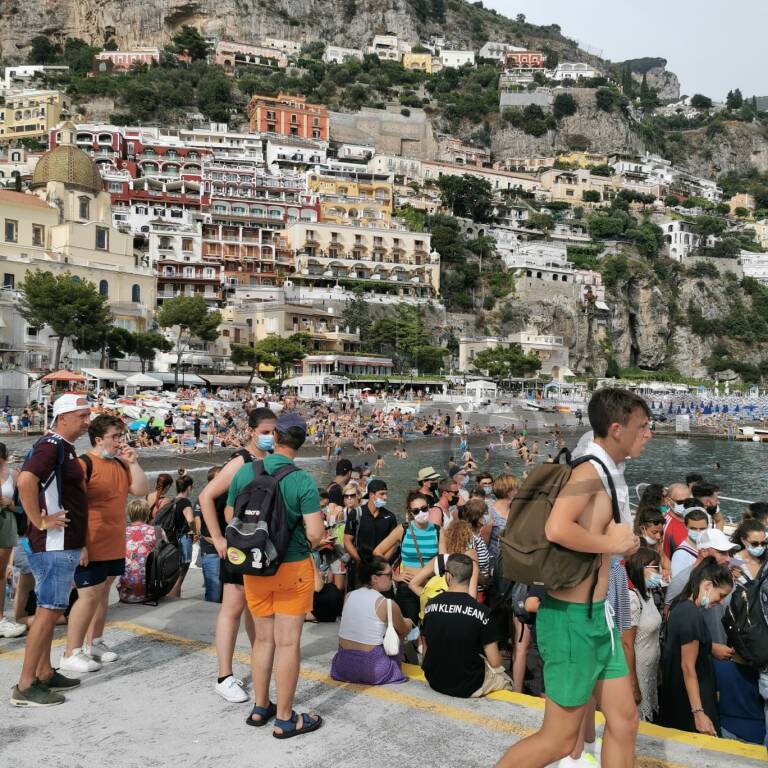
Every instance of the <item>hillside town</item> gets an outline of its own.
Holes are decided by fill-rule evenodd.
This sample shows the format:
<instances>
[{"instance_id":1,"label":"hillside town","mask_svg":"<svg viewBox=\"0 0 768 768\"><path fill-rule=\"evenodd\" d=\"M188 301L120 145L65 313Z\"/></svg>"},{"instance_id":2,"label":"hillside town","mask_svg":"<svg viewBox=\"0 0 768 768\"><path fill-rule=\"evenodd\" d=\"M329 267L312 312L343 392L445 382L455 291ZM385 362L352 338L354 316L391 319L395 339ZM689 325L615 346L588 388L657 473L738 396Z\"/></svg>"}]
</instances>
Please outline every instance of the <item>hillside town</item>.
<instances>
[{"instance_id":1,"label":"hillside town","mask_svg":"<svg viewBox=\"0 0 768 768\"><path fill-rule=\"evenodd\" d=\"M508 304L565 300L605 325L611 312L600 259L623 254L658 258L768 283L768 219L751 194L725 195L716 180L700 177L653 153L601 152L579 147L545 156L495 157L487 145L435 130L425 108L396 105L339 112L290 92L248 94L243 127L194 118L185 125L124 125L85 121L68 93L38 83L57 80L67 66L39 64L6 67L0 86L0 183L2 286L0 297L0 367L31 378L54 368L118 370L122 377L149 370L178 384L179 372L232 385L275 370L237 351L273 336L288 339L300 333L307 354L285 373L293 377L349 376L375 387L392 380L401 385L418 374L489 373L473 366L477 352L516 345L541 360L539 375L559 381L603 372L587 370L560 335L528 325L510 334L478 322L477 310L494 310L495 298L461 290L461 306L445 285L455 271L435 242L438 224L448 224L483 278L483 257L502 286L492 295ZM394 35L375 35L364 50L320 44L322 62L335 66L372 57L430 77L450 69L467 72L482 62L497 66L500 119L526 126L541 119L545 131L561 116L616 96L620 88L613 75L581 61L561 61L544 53L490 40L477 50L457 50L439 36L412 46ZM92 283L108 307L110 324L133 334L160 333L155 348L141 358L127 348L112 358L109 344L87 346L74 332L64 336L46 324L35 328L20 308L24 281L35 269ZM377 351L350 320L349 306L362 301L375 315L410 306L433 317L427 343L443 351L425 370L426 358L405 365L380 345ZM305 65L300 42L267 37L254 45L206 38L206 60L235 80L244 71L284 70ZM176 339L173 323L158 324L163 305L177 297L200 298L208 313L218 313L217 333ZM156 46L127 50L102 50L93 56L91 76L115 76L157 66L166 53ZM698 109L687 99L666 102L663 108L681 115ZM471 205L469 190L481 195L484 207ZM711 113L719 107L710 103L698 107ZM191 58L183 51L176 56L182 64Z\"/></svg>"}]
</instances>

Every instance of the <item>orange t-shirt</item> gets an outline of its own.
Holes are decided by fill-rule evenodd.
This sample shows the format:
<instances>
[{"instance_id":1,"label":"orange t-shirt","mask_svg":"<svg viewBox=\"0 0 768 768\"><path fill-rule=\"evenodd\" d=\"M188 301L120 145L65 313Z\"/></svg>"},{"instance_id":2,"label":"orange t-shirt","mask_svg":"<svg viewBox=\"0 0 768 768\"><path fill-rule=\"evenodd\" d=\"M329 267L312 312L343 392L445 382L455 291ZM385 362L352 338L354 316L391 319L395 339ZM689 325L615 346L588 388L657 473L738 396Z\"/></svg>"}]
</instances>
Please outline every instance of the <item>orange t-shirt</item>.
<instances>
[{"instance_id":1,"label":"orange t-shirt","mask_svg":"<svg viewBox=\"0 0 768 768\"><path fill-rule=\"evenodd\" d=\"M126 550L125 536L126 524L126 507L131 481L128 466L119 464L116 460L100 458L89 452L89 457L92 463L92 473L87 485L88 509L88 521L86 545L90 562L125 558ZM84 462L80 460L85 474L86 468Z\"/></svg>"}]
</instances>

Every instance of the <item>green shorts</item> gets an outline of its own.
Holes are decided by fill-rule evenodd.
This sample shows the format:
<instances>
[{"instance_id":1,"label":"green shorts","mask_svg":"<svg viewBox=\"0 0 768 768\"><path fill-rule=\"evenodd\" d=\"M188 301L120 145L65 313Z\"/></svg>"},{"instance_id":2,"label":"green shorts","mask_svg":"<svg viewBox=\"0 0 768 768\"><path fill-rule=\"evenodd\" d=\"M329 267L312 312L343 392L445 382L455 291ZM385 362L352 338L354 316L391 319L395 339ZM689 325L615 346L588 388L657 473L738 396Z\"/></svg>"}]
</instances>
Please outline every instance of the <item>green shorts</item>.
<instances>
[{"instance_id":1,"label":"green shorts","mask_svg":"<svg viewBox=\"0 0 768 768\"><path fill-rule=\"evenodd\" d=\"M565 602L545 595L536 616L536 634L538 646L544 665L545 695L563 707L583 706L589 699L597 681L625 676L628 672L619 634L616 628L609 629L605 613L605 601L594 602L590 619L587 604Z\"/></svg>"}]
</instances>

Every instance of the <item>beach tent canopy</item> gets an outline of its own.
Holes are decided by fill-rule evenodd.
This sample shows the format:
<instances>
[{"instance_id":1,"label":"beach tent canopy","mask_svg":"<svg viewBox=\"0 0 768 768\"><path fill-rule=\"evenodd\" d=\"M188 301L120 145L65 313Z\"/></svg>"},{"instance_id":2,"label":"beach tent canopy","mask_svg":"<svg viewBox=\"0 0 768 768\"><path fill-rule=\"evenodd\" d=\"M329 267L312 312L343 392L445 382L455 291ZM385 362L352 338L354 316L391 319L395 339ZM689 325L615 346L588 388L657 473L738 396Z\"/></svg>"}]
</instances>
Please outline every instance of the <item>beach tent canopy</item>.
<instances>
[{"instance_id":1,"label":"beach tent canopy","mask_svg":"<svg viewBox=\"0 0 768 768\"><path fill-rule=\"evenodd\" d=\"M185 372L178 372L178 386L206 386L206 382L199 376L193 373ZM152 376L164 384L173 384L175 376L173 372L159 372L153 372Z\"/></svg>"},{"instance_id":2,"label":"beach tent canopy","mask_svg":"<svg viewBox=\"0 0 768 768\"><path fill-rule=\"evenodd\" d=\"M152 388L161 387L163 383L160 379L148 375L146 374L138 373L125 378L123 382L125 386L140 388Z\"/></svg>"},{"instance_id":3,"label":"beach tent canopy","mask_svg":"<svg viewBox=\"0 0 768 768\"><path fill-rule=\"evenodd\" d=\"M497 393L497 385L493 382L480 380L468 381L465 386L465 391L468 396L474 399L478 399L482 400L495 398Z\"/></svg>"},{"instance_id":4,"label":"beach tent canopy","mask_svg":"<svg viewBox=\"0 0 768 768\"><path fill-rule=\"evenodd\" d=\"M245 375L228 374L224 375L202 374L202 378L212 386L229 386L246 387L251 376ZM250 386L262 387L266 387L267 383L258 377L254 376Z\"/></svg>"},{"instance_id":5,"label":"beach tent canopy","mask_svg":"<svg viewBox=\"0 0 768 768\"><path fill-rule=\"evenodd\" d=\"M126 377L126 375L117 371L109 369L95 368L82 368L81 370L87 379L94 380L112 382L116 382L123 381Z\"/></svg>"},{"instance_id":6,"label":"beach tent canopy","mask_svg":"<svg viewBox=\"0 0 768 768\"><path fill-rule=\"evenodd\" d=\"M42 380L48 382L85 382L86 378L84 375L67 369L62 369L48 374L41 378Z\"/></svg>"}]
</instances>

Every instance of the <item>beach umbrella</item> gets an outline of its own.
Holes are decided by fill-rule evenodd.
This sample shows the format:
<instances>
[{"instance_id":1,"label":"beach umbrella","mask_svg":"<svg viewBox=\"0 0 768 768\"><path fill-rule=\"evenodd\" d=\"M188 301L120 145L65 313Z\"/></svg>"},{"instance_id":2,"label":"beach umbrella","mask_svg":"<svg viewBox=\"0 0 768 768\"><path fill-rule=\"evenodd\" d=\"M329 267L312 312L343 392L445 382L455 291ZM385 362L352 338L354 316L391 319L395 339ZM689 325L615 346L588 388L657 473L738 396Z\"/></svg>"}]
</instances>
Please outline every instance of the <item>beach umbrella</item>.
<instances>
[{"instance_id":1,"label":"beach umbrella","mask_svg":"<svg viewBox=\"0 0 768 768\"><path fill-rule=\"evenodd\" d=\"M62 369L48 374L42 377L42 381L49 382L85 382L87 378L83 375L67 369Z\"/></svg>"},{"instance_id":2,"label":"beach umbrella","mask_svg":"<svg viewBox=\"0 0 768 768\"><path fill-rule=\"evenodd\" d=\"M128 424L128 429L131 431L136 431L145 427L147 423L147 419L138 419Z\"/></svg>"}]
</instances>

